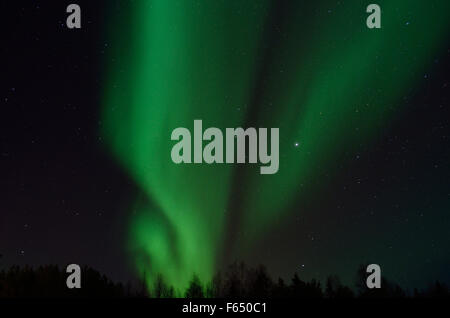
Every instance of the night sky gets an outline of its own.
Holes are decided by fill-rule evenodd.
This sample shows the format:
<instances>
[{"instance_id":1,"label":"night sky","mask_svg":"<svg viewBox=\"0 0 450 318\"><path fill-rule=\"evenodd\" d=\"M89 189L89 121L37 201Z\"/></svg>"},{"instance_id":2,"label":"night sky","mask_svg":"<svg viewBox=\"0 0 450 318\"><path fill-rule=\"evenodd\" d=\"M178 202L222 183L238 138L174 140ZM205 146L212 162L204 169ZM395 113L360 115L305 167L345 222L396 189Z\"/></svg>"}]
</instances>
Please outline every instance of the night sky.
<instances>
[{"instance_id":1,"label":"night sky","mask_svg":"<svg viewBox=\"0 0 450 318\"><path fill-rule=\"evenodd\" d=\"M352 284L359 263L380 263L383 275L405 287L424 287L435 279L450 283L450 245L450 88L450 6L445 0L423 1L378 1L383 10L381 30L368 30L365 24L367 2L331 0L312 4L308 1L77 1L82 10L82 29L70 30L65 26L67 1L3 1L0 6L4 33L2 41L0 155L1 161L0 266L78 263L92 266L114 279L126 282L143 274L163 272L174 286L183 286L195 271L205 281L217 270L237 259L253 265L265 264L272 275L287 278L297 271L303 279L322 278L337 273L345 283ZM192 127L194 119L203 119L204 127L280 127L280 171L275 175L259 175L259 165L175 165L170 159L170 132L177 127Z\"/></svg>"}]
</instances>

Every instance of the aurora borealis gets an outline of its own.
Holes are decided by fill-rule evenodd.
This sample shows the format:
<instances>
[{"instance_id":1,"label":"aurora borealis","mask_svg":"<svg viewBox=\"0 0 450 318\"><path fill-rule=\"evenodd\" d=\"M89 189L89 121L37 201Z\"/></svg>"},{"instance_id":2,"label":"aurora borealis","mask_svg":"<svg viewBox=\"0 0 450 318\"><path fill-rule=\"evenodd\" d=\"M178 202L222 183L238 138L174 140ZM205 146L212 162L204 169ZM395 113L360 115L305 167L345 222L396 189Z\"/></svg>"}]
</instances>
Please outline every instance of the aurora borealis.
<instances>
[{"instance_id":1,"label":"aurora borealis","mask_svg":"<svg viewBox=\"0 0 450 318\"><path fill-rule=\"evenodd\" d=\"M64 278L67 264L87 266L135 291L152 295L159 272L177 296L186 296L183 291L195 272L205 287L218 271L226 278L230 264L242 261L251 268L264 265L276 288L278 276L290 287L295 273L303 281L319 280L324 290L328 275L335 275L347 286L355 288L355 276L360 264L372 263L380 265L383 277L412 293L413 288L424 289L437 280L450 285L450 164L450 3L446 0L399 0L366 2L343 0L117 0L75 1L81 8L81 29L69 29L66 24L68 1L17 0L0 3L6 29L2 48L1 143L0 276L18 265L22 268L59 265ZM274 174L261 174L262 163L204 163L174 164L170 154L177 141L170 138L176 127L187 127L194 139L194 122L201 119L203 128L218 127L225 137L226 128L279 128L279 170ZM366 28L366 6L372 2L381 6L381 29ZM13 277L10 281L17 290L26 291Z\"/></svg>"},{"instance_id":2,"label":"aurora borealis","mask_svg":"<svg viewBox=\"0 0 450 318\"><path fill-rule=\"evenodd\" d=\"M251 1L137 1L130 8L130 23L119 23L120 34L115 34L117 47L111 56L121 56L120 61L109 64L104 107L105 127L103 131L115 155L142 190L142 196L132 209L137 212L131 217L130 247L145 253L135 260L141 273L163 273L175 287L184 287L194 272L207 282L221 261L246 254L263 237L268 229L289 213L291 204L309 199L321 170L334 170L343 153L353 150L362 143L368 143L397 116L402 114L401 96L412 86L416 85L420 74L448 35L450 5L442 1L379 1L382 11L382 30L369 30L365 25L365 6L360 2L328 1L307 5L301 2ZM258 175L252 165L175 165L170 159L171 142L170 133L176 127L191 127L194 119L201 119L210 127L280 127L280 171L274 175Z\"/></svg>"}]
</instances>

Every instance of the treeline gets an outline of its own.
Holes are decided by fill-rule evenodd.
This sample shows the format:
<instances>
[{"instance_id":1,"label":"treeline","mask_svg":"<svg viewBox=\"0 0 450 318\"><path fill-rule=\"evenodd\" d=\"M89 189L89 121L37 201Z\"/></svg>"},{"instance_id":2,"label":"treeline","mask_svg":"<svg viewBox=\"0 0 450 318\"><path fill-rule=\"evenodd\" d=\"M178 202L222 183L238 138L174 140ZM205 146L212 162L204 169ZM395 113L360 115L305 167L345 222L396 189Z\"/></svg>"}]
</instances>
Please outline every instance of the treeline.
<instances>
[{"instance_id":1,"label":"treeline","mask_svg":"<svg viewBox=\"0 0 450 318\"><path fill-rule=\"evenodd\" d=\"M249 267L242 263L233 263L226 271L217 273L211 282L204 284L194 274L186 291L176 291L173 287L166 284L162 275L158 275L150 288L146 288L144 283L137 287L130 284L115 283L97 271L89 267L83 267L82 272L82 289L69 289L65 286L68 274L57 266L51 265L35 268L14 266L6 270L0 271L0 298L9 297L42 298L58 297L65 298L89 298L93 297L116 298L136 297L167 298L179 297L194 298L313 298L337 299L354 298L450 298L449 290L444 284L437 282L422 290L415 289L411 291L406 291L396 284L382 278L381 289L368 289L365 284L366 277L365 266L361 266L355 276L355 286L351 287L343 285L337 275L329 276L323 284L315 279L304 281L296 273L288 282L280 278L274 281L267 272L265 266Z\"/></svg>"},{"instance_id":2,"label":"treeline","mask_svg":"<svg viewBox=\"0 0 450 318\"><path fill-rule=\"evenodd\" d=\"M23 267L13 266L7 270L0 271L0 298L6 297L37 298L52 298L59 297L63 298L74 297L123 297L126 295L132 295L131 288L128 291L122 284L113 282L104 275L102 275L97 271L89 267L82 268L82 288L78 289L68 289L66 283L68 275L65 271L54 265L47 265L34 268L27 266Z\"/></svg>"},{"instance_id":3,"label":"treeline","mask_svg":"<svg viewBox=\"0 0 450 318\"><path fill-rule=\"evenodd\" d=\"M381 289L367 289L366 284L367 273L365 264L360 266L355 276L355 286L351 287L343 285L337 275L329 275L324 284L315 279L308 281L302 280L297 273L287 282L280 278L274 282L267 272L266 268L262 265L255 267L249 267L242 263L232 263L224 273L218 272L210 283L203 285L197 275L194 274L187 289L182 296L188 298L285 298L330 299L369 298L450 298L450 291L445 285L437 281L422 291L416 288L411 291L404 290L400 286L385 279L381 278ZM164 284L163 276L159 275L148 297L174 297L174 288Z\"/></svg>"}]
</instances>

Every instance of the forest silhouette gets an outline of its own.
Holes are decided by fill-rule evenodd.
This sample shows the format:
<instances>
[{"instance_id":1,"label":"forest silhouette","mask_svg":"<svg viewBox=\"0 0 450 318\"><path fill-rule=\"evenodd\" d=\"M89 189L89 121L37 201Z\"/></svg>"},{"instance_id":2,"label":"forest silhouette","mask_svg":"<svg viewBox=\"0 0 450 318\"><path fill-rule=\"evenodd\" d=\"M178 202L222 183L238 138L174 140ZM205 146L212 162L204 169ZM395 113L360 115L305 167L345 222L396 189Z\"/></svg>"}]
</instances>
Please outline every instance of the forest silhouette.
<instances>
[{"instance_id":1,"label":"forest silhouette","mask_svg":"<svg viewBox=\"0 0 450 318\"><path fill-rule=\"evenodd\" d=\"M28 266L23 267L13 266L6 270L0 271L0 298L136 298L173 298L177 297L194 298L271 298L278 299L289 298L324 299L379 298L450 298L450 293L448 287L437 281L431 284L425 289L404 290L399 285L382 278L381 289L368 289L365 283L367 276L365 264L360 266L355 276L355 285L351 287L343 285L337 275L330 275L323 284L315 279L308 281L302 280L297 273L287 282L280 278L273 280L264 266L250 267L243 263L236 262L227 267L226 271L217 273L209 283L202 283L194 273L188 287L185 291L177 291L165 282L163 275L157 275L149 289L144 282L133 286L130 282L126 284L114 282L104 275L89 267L82 267L82 289L69 289L66 285L67 273L55 265L48 265L35 268Z\"/></svg>"}]
</instances>

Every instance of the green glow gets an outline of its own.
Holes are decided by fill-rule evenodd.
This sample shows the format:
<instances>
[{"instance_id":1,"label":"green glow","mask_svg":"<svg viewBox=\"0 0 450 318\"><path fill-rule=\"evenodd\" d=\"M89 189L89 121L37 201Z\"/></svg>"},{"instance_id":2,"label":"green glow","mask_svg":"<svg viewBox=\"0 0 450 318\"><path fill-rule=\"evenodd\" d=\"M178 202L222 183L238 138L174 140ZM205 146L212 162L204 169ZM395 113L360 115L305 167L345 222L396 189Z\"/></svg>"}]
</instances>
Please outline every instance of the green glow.
<instances>
[{"instance_id":1,"label":"green glow","mask_svg":"<svg viewBox=\"0 0 450 318\"><path fill-rule=\"evenodd\" d=\"M116 33L118 45L110 56L115 59L109 63L103 114L103 132L114 154L143 191L143 199L136 204L130 223L130 248L145 254L135 260L138 269L151 283L155 273L163 273L167 280L178 289L184 288L194 272L204 281L210 279L222 254L233 178L239 177L244 195L238 205L242 221L239 225L247 238L235 249L235 254L245 253L274 221L279 219L292 201L306 197L319 169L323 169L344 151L376 136L379 129L388 123L396 112L401 111L399 100L406 89L420 79L422 70L432 59L440 41L447 35L449 3L445 1L387 1L378 1L383 10L381 30L368 30L365 25L365 5L346 2L331 8L322 4L313 8L314 20L307 19L312 15L302 10L292 11L281 27L283 34L274 42L267 42L264 32L272 4L268 1L155 1L136 1L132 7L132 23L121 22L125 29ZM256 92L260 98L257 122L259 127L280 127L280 169L277 175L260 175L254 165L239 171L238 177L234 165L175 165L170 158L172 130L177 127L192 128L194 119L202 119L205 127L238 127L247 124L246 111L254 97L257 80L264 80L264 88ZM267 72L261 79L258 70L264 66ZM262 60L266 50L271 52L269 60Z\"/></svg>"},{"instance_id":2,"label":"green glow","mask_svg":"<svg viewBox=\"0 0 450 318\"><path fill-rule=\"evenodd\" d=\"M153 273L162 272L169 282L179 288L185 287L193 272L197 273L203 281L209 279L215 268L215 257L223 235L224 214L227 201L232 166L176 165L171 161L170 150L173 144L170 139L171 131L177 127L192 127L194 118L203 119L204 124L223 128L242 126L243 114L229 112L229 105L242 105L247 102L253 80L254 58L266 9L262 1L258 5L247 3L206 2L200 6L188 1L154 1L138 3L135 8L133 52L122 68L115 69L108 87L105 114L105 134L109 139L113 150L151 201L155 202L155 211L141 206L131 226L132 246L143 250L149 255L150 263L142 262L137 265L151 279ZM251 15L243 14L251 9L256 11ZM244 13L239 16L233 14L239 9Z\"/></svg>"},{"instance_id":3,"label":"green glow","mask_svg":"<svg viewBox=\"0 0 450 318\"><path fill-rule=\"evenodd\" d=\"M315 179L320 171L332 166L344 151L351 151L360 144L380 135L381 129L392 120L396 113L401 111L401 98L416 81L423 79L425 66L433 61L438 44L448 35L448 14L450 5L443 1L435 1L433 7L422 1L379 1L382 11L382 30L370 30L365 25L365 4L349 3L324 7L317 19L315 28L323 28L318 37L309 39L307 55L303 51L304 47L290 43L303 32L296 21L302 17L291 19L289 28L292 33L280 46L280 52L289 51L288 56L279 56L275 59L263 99L276 101L277 111L272 113L264 113L261 126L280 127L280 134L284 136L279 142L284 156L280 161L280 170L278 174L269 178L249 173L245 175L251 180L246 187L254 190L247 193L248 199L242 209L245 220L244 224L249 238L257 238L286 211L293 200L305 200L314 186L319 180ZM248 248L237 247L244 252L255 242L247 239ZM289 78L287 86L279 88L279 83L285 83ZM294 147L295 142L300 142L300 147ZM330 15L329 8L334 14ZM279 69L285 70L280 74Z\"/></svg>"}]
</instances>

